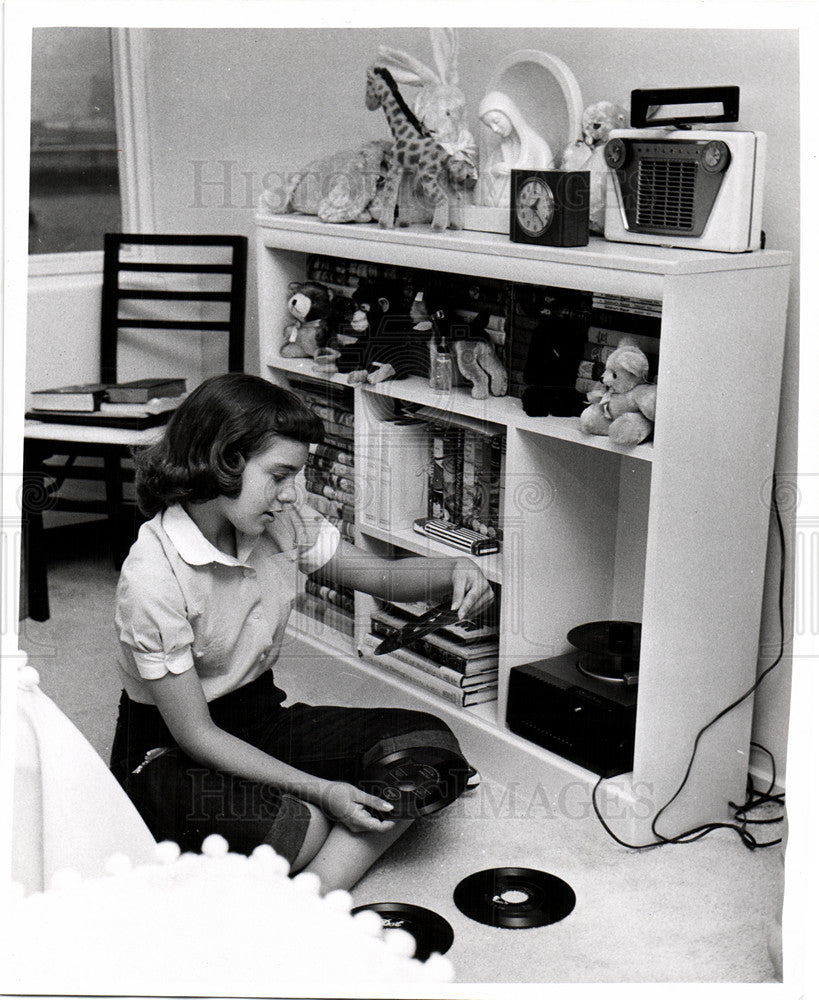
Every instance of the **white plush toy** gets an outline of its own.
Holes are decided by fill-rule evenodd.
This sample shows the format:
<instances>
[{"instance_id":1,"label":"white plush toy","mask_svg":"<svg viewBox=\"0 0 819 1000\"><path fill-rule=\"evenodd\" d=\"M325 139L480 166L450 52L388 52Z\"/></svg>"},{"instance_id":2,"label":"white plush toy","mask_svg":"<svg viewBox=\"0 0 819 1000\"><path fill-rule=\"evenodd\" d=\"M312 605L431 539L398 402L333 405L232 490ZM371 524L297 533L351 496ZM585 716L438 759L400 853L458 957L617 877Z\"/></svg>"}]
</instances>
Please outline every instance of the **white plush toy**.
<instances>
[{"instance_id":1,"label":"white plush toy","mask_svg":"<svg viewBox=\"0 0 819 1000\"><path fill-rule=\"evenodd\" d=\"M648 382L649 363L643 351L627 338L623 339L607 361L601 384L588 393L589 404L580 417L580 430L585 434L607 435L616 443L627 446L633 446L643 441L652 433L655 419L657 386Z\"/></svg>"},{"instance_id":2,"label":"white plush toy","mask_svg":"<svg viewBox=\"0 0 819 1000\"><path fill-rule=\"evenodd\" d=\"M603 149L612 130L626 127L628 123L627 112L620 106L608 101L601 101L587 107L582 114L582 137L569 144L564 151L560 163L560 169L590 172L590 232L602 235L604 230L606 188L608 169L604 159Z\"/></svg>"}]
</instances>

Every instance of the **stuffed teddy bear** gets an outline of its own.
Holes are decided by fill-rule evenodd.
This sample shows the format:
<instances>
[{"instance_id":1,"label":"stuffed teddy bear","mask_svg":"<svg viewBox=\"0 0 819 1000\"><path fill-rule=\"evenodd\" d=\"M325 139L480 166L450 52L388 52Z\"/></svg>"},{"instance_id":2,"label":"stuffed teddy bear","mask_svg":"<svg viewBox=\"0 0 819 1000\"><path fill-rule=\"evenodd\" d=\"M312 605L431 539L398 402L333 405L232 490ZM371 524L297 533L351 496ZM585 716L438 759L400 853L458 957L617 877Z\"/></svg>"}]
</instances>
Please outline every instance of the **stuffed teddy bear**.
<instances>
[{"instance_id":1,"label":"stuffed teddy bear","mask_svg":"<svg viewBox=\"0 0 819 1000\"><path fill-rule=\"evenodd\" d=\"M294 282L288 287L291 293L287 306L291 321L284 326L284 339L279 352L284 357L315 357L316 353L325 345L329 336L329 321L334 293L329 287L317 282Z\"/></svg>"},{"instance_id":2,"label":"stuffed teddy bear","mask_svg":"<svg viewBox=\"0 0 819 1000\"><path fill-rule=\"evenodd\" d=\"M656 386L647 382L649 364L646 355L626 337L620 343L607 360L601 386L588 392L589 405L580 416L580 430L587 434L607 435L619 445L632 446L643 441L652 433L656 406Z\"/></svg>"},{"instance_id":3,"label":"stuffed teddy bear","mask_svg":"<svg viewBox=\"0 0 819 1000\"><path fill-rule=\"evenodd\" d=\"M628 123L627 112L620 106L610 101L601 101L587 107L581 116L582 137L567 146L562 155L560 166L563 171L590 171L590 232L602 235L604 230L608 168L604 159L604 147L612 130L626 127Z\"/></svg>"}]
</instances>

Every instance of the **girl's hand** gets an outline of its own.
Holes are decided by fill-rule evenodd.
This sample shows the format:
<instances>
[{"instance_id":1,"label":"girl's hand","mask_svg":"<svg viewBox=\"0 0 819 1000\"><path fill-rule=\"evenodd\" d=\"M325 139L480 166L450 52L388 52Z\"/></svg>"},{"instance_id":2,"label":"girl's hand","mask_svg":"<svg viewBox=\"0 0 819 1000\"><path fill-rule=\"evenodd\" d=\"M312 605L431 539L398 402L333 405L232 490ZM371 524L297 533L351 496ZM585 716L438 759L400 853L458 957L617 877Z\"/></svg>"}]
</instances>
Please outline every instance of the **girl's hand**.
<instances>
[{"instance_id":1,"label":"girl's hand","mask_svg":"<svg viewBox=\"0 0 819 1000\"><path fill-rule=\"evenodd\" d=\"M488 606L494 598L494 594L488 582L481 571L472 560L465 558L460 558L455 560L452 576L452 601L451 608L457 611L462 619L473 617Z\"/></svg>"},{"instance_id":2,"label":"girl's hand","mask_svg":"<svg viewBox=\"0 0 819 1000\"><path fill-rule=\"evenodd\" d=\"M321 803L324 810L331 818L341 823L352 832L384 832L394 827L394 821L379 818L367 810L371 809L387 815L394 808L391 804L352 785L344 782L332 782L329 787Z\"/></svg>"}]
</instances>

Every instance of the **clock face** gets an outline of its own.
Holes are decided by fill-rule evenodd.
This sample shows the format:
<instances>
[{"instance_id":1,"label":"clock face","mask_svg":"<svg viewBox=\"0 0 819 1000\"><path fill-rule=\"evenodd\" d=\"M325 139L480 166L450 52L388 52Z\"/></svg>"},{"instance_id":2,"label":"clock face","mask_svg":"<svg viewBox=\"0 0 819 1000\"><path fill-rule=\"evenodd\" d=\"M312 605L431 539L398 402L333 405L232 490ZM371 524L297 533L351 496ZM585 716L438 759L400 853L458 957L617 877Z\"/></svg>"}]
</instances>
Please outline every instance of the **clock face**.
<instances>
[{"instance_id":1,"label":"clock face","mask_svg":"<svg viewBox=\"0 0 819 1000\"><path fill-rule=\"evenodd\" d=\"M550 225L554 216L555 205L553 193L544 180L538 177L529 177L519 186L516 197L515 208L518 222L522 230L529 236L536 237L544 233Z\"/></svg>"}]
</instances>

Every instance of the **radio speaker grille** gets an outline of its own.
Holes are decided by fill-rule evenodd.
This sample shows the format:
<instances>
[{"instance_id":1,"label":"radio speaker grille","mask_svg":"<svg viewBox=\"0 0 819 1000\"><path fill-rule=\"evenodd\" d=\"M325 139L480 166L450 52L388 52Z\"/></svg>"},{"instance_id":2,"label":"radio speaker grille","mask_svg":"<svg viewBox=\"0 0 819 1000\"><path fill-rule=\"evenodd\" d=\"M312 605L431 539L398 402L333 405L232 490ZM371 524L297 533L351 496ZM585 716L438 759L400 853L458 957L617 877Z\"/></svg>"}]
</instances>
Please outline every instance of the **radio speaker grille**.
<instances>
[{"instance_id":1,"label":"radio speaker grille","mask_svg":"<svg viewBox=\"0 0 819 1000\"><path fill-rule=\"evenodd\" d=\"M675 161L664 159L645 158L639 161L637 192L637 224L641 226L684 232L693 230L695 215L695 193L698 170L697 163L692 161Z\"/></svg>"}]
</instances>

